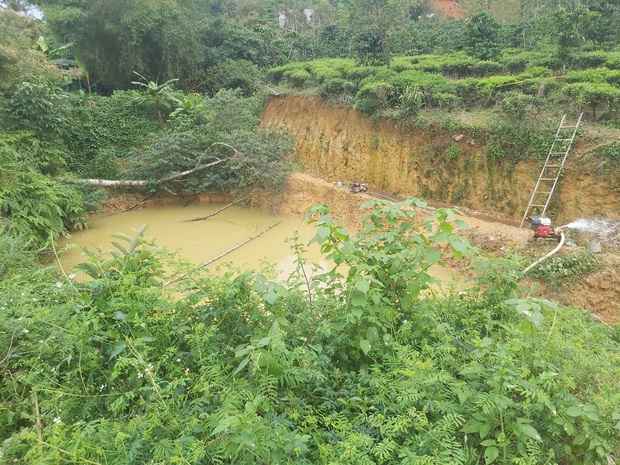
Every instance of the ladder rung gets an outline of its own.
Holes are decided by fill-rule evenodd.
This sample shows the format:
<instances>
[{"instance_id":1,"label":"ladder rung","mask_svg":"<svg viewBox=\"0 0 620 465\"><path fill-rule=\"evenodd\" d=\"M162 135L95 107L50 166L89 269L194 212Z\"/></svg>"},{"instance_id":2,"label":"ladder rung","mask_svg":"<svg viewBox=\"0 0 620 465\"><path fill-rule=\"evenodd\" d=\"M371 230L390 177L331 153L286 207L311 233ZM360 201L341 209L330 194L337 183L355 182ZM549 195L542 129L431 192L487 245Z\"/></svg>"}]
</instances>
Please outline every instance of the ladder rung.
<instances>
[{"instance_id":1,"label":"ladder rung","mask_svg":"<svg viewBox=\"0 0 620 465\"><path fill-rule=\"evenodd\" d=\"M574 125L568 125L566 126L560 126L560 129L570 128L574 128L578 126Z\"/></svg>"},{"instance_id":2,"label":"ladder rung","mask_svg":"<svg viewBox=\"0 0 620 465\"><path fill-rule=\"evenodd\" d=\"M545 165L545 168L556 168L562 166L560 165Z\"/></svg>"},{"instance_id":3,"label":"ladder rung","mask_svg":"<svg viewBox=\"0 0 620 465\"><path fill-rule=\"evenodd\" d=\"M531 204L530 207L543 207L544 209L545 205L543 205Z\"/></svg>"},{"instance_id":4,"label":"ladder rung","mask_svg":"<svg viewBox=\"0 0 620 465\"><path fill-rule=\"evenodd\" d=\"M540 178L540 180L547 181L554 181L558 178Z\"/></svg>"},{"instance_id":5,"label":"ladder rung","mask_svg":"<svg viewBox=\"0 0 620 465\"><path fill-rule=\"evenodd\" d=\"M551 194L551 192L544 192L541 191L537 192L537 194Z\"/></svg>"},{"instance_id":6,"label":"ladder rung","mask_svg":"<svg viewBox=\"0 0 620 465\"><path fill-rule=\"evenodd\" d=\"M555 141L570 141L573 139L571 138L556 138Z\"/></svg>"}]
</instances>

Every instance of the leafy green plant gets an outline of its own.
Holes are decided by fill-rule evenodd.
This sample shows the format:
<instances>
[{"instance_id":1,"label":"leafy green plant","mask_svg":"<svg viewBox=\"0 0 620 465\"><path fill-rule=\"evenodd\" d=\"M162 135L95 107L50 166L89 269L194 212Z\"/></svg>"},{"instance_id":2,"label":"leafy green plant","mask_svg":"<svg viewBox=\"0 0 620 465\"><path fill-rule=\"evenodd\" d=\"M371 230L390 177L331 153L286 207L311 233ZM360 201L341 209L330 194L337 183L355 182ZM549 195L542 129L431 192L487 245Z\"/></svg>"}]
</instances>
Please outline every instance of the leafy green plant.
<instances>
[{"instance_id":1,"label":"leafy green plant","mask_svg":"<svg viewBox=\"0 0 620 465\"><path fill-rule=\"evenodd\" d=\"M600 265L596 257L587 251L584 250L576 252L567 252L554 255L535 267L532 271L533 275L547 282L554 287L559 287L574 284L585 275L589 274L598 269Z\"/></svg>"},{"instance_id":2,"label":"leafy green plant","mask_svg":"<svg viewBox=\"0 0 620 465\"><path fill-rule=\"evenodd\" d=\"M78 191L73 187L43 175L33 167L22 162L18 153L7 147L0 147L0 176L3 181L0 185L0 212L6 215L9 219L9 228L15 231L16 235L22 236L36 244L43 244L57 236L66 232L66 228L77 227L83 223L83 214L82 199Z\"/></svg>"},{"instance_id":3,"label":"leafy green plant","mask_svg":"<svg viewBox=\"0 0 620 465\"><path fill-rule=\"evenodd\" d=\"M318 206L310 212L318 228L315 240L336 261L353 265L342 274L336 269L314 278L303 271L305 246L295 243L299 267L286 284L259 273L226 268L219 274L207 273L177 262L148 238L143 227L134 237L115 234L111 252L87 251L88 262L80 266L91 278L81 282L48 268L0 280L0 400L0 450L4 461L28 463L165 463L249 465L259 463L423 464L432 463L579 463L606 464L617 455L620 400L616 388L620 365L614 333L579 310L520 296L515 263L480 262L481 286L442 296L431 293L428 265L441 262L442 242L458 253L469 249L466 242L453 235L453 217L446 209L422 214L423 202L411 199L396 206L373 202L362 232L352 237ZM180 271L185 275L170 289L166 283Z\"/></svg>"},{"instance_id":4,"label":"leafy green plant","mask_svg":"<svg viewBox=\"0 0 620 465\"><path fill-rule=\"evenodd\" d=\"M385 338L393 335L401 311L410 307L422 292L428 292L437 281L428 274L428 269L434 264L443 265L442 252L438 247L440 243L447 243L454 255L458 257L469 252L469 243L453 234L454 223L463 225L451 210L438 209L427 217L417 220L420 211L428 208L426 202L411 198L392 206L386 201L370 201L361 206L372 211L363 218L363 231L354 237L328 217L326 207L316 207L311 210L311 222L317 225L317 234L310 242L319 244L323 253L337 265L345 265L349 267L347 275L343 276L335 269L325 276L326 293L334 294L343 288L348 289L347 301L347 311L344 318L357 334L347 336L366 355Z\"/></svg>"}]
</instances>

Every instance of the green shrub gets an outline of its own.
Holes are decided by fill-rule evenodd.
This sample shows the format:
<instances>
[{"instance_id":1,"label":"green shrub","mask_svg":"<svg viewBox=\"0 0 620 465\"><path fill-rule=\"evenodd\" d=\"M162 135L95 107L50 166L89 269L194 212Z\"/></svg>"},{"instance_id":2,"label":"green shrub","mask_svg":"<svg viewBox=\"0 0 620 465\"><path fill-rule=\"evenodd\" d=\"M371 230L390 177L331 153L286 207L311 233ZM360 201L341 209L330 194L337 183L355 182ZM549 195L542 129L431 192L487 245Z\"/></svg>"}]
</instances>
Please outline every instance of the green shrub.
<instances>
[{"instance_id":1,"label":"green shrub","mask_svg":"<svg viewBox=\"0 0 620 465\"><path fill-rule=\"evenodd\" d=\"M298 88L302 88L309 84L312 79L312 75L305 69L297 68L293 68L295 69L290 69L284 72L284 77L294 86Z\"/></svg>"},{"instance_id":2,"label":"green shrub","mask_svg":"<svg viewBox=\"0 0 620 465\"><path fill-rule=\"evenodd\" d=\"M518 75L518 79L522 80L524 79L542 77L549 77L553 76L553 71L549 68L542 66L528 66L526 70Z\"/></svg>"},{"instance_id":3,"label":"green shrub","mask_svg":"<svg viewBox=\"0 0 620 465\"><path fill-rule=\"evenodd\" d=\"M327 100L351 101L357 91L355 84L349 80L338 78L325 80L319 87L319 95L323 98Z\"/></svg>"},{"instance_id":4,"label":"green shrub","mask_svg":"<svg viewBox=\"0 0 620 465\"><path fill-rule=\"evenodd\" d=\"M574 54L572 58L572 65L576 68L580 69L595 68L601 67L605 65L609 57L608 52L602 51L582 51L582 52Z\"/></svg>"},{"instance_id":5,"label":"green shrub","mask_svg":"<svg viewBox=\"0 0 620 465\"><path fill-rule=\"evenodd\" d=\"M518 91L512 91L505 94L503 99L501 102L501 110L510 118L514 120L521 121L535 115L539 112L540 108L542 102L537 97L525 94Z\"/></svg>"},{"instance_id":6,"label":"green shrub","mask_svg":"<svg viewBox=\"0 0 620 465\"><path fill-rule=\"evenodd\" d=\"M478 268L479 286L435 297L429 267L442 263L445 248L458 256L470 250L468 243L454 234L455 213L441 209L428 214L427 205L415 198L396 204L371 202L360 233L352 236L329 216L324 206L312 208L317 243L335 266L330 272L309 276L302 270L304 246L293 241L299 264L285 284L261 273L227 271L218 276L178 265L140 230L134 237L116 234L111 254L85 250L88 261L79 266L91 279L81 284L47 269L0 282L0 344L4 377L0 383L0 449L7 463L120 463L131 465L150 463L221 464L291 463L386 464L572 463L607 464L618 448L617 424L620 412L617 384L620 373L617 334L579 310L532 298L518 298L518 270L502 262L482 262ZM173 290L163 283L180 272L186 273Z\"/></svg>"},{"instance_id":7,"label":"green shrub","mask_svg":"<svg viewBox=\"0 0 620 465\"><path fill-rule=\"evenodd\" d=\"M92 96L85 100L79 99L74 99L66 117L66 122L60 130L60 136L66 149L65 158L69 169L81 176L89 176L89 166L94 162L94 157L101 157L100 152L105 153L108 160L108 168L112 167L113 159L121 159L128 156L133 147L143 144L151 133L162 130L160 124L156 117L156 112L152 104L138 98L138 91L116 91L110 97Z\"/></svg>"},{"instance_id":8,"label":"green shrub","mask_svg":"<svg viewBox=\"0 0 620 465\"><path fill-rule=\"evenodd\" d=\"M597 68L595 69L590 69L578 71L572 71L566 74L565 78L566 82L571 83L581 82L588 83L603 83L607 81L608 68Z\"/></svg>"},{"instance_id":9,"label":"green shrub","mask_svg":"<svg viewBox=\"0 0 620 465\"><path fill-rule=\"evenodd\" d=\"M564 95L580 108L587 107L591 109L593 117L596 118L597 109L610 109L615 112L620 101L620 88L611 85L606 83L596 83L580 82L569 84L563 87L563 91Z\"/></svg>"},{"instance_id":10,"label":"green shrub","mask_svg":"<svg viewBox=\"0 0 620 465\"><path fill-rule=\"evenodd\" d=\"M37 256L32 247L34 245L26 237L12 231L8 220L0 218L0 281L8 280L15 275L21 273L29 273L38 268Z\"/></svg>"},{"instance_id":11,"label":"green shrub","mask_svg":"<svg viewBox=\"0 0 620 465\"><path fill-rule=\"evenodd\" d=\"M518 79L514 76L493 76L485 78L467 78L456 82L456 94L466 105L478 105L486 107L493 106L496 102L497 95L503 91L514 90L514 86L508 84L516 83Z\"/></svg>"},{"instance_id":12,"label":"green shrub","mask_svg":"<svg viewBox=\"0 0 620 465\"><path fill-rule=\"evenodd\" d=\"M82 199L77 189L60 181L44 176L32 166L23 162L18 153L7 147L0 147L0 177L3 181L0 185L0 212L9 218L9 228L12 234L22 237L36 245L43 244L57 236L66 232L66 227L70 228L82 224L84 212L82 205Z\"/></svg>"},{"instance_id":13,"label":"green shrub","mask_svg":"<svg viewBox=\"0 0 620 465\"><path fill-rule=\"evenodd\" d=\"M248 96L252 95L256 91L259 78L259 71L257 66L252 62L245 60L233 60L229 59L221 62L214 66L210 67L200 83L197 83L198 90L212 96L222 89L240 89L244 95Z\"/></svg>"},{"instance_id":14,"label":"green shrub","mask_svg":"<svg viewBox=\"0 0 620 465\"><path fill-rule=\"evenodd\" d=\"M619 70L620 70L620 52L611 52L607 54L606 62L603 64L610 69Z\"/></svg>"},{"instance_id":15,"label":"green shrub","mask_svg":"<svg viewBox=\"0 0 620 465\"><path fill-rule=\"evenodd\" d=\"M376 117L384 110L395 106L396 100L397 98L392 85L385 82L372 82L362 86L355 98L355 103L354 105L357 110L367 115Z\"/></svg>"},{"instance_id":16,"label":"green shrub","mask_svg":"<svg viewBox=\"0 0 620 465\"><path fill-rule=\"evenodd\" d=\"M597 270L600 266L598 261L595 256L585 250L581 250L576 252L566 252L557 254L547 259L531 270L531 274L547 282L554 287L573 285L585 275L589 274Z\"/></svg>"}]
</instances>

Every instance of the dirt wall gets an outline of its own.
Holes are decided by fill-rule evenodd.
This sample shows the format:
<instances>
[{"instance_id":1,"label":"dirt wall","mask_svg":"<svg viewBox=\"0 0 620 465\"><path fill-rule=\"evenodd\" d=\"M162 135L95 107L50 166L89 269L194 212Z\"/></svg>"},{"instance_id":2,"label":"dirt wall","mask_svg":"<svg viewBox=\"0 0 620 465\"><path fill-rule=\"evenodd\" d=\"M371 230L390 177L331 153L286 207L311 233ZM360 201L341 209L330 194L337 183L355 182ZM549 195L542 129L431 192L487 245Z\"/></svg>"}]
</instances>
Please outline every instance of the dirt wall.
<instances>
[{"instance_id":1,"label":"dirt wall","mask_svg":"<svg viewBox=\"0 0 620 465\"><path fill-rule=\"evenodd\" d=\"M316 96L272 96L262 116L262 125L284 127L296 137L295 160L304 172L331 182L367 182L372 189L396 196L418 196L426 200L464 206L489 213L496 213L515 220L521 220L540 171L539 164L528 162L511 167L505 162L488 162L484 143L466 134L454 133L434 125L414 129L400 122L383 119L375 123L353 109L332 108ZM620 214L620 175L599 175L580 162L579 154L587 151L587 147L577 144L565 168L565 172L548 213L557 225L581 217L603 216L617 219Z\"/></svg>"}]
</instances>

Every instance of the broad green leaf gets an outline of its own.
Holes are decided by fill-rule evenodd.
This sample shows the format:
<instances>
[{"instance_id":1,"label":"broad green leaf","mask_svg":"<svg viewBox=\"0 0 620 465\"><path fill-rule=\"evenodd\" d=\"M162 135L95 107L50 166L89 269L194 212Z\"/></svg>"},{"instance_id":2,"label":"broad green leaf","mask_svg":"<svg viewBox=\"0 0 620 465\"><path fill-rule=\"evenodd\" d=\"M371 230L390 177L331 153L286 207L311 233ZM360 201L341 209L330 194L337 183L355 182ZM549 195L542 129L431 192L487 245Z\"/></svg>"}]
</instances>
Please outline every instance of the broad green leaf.
<instances>
[{"instance_id":1,"label":"broad green leaf","mask_svg":"<svg viewBox=\"0 0 620 465\"><path fill-rule=\"evenodd\" d=\"M113 348L113 349L110 353L110 354L109 358L112 359L119 355L127 346L126 342L123 341Z\"/></svg>"},{"instance_id":2,"label":"broad green leaf","mask_svg":"<svg viewBox=\"0 0 620 465\"><path fill-rule=\"evenodd\" d=\"M367 303L366 296L362 293L358 291L357 291L355 292L354 292L351 298L351 303L353 306L362 307L366 305Z\"/></svg>"},{"instance_id":3,"label":"broad green leaf","mask_svg":"<svg viewBox=\"0 0 620 465\"><path fill-rule=\"evenodd\" d=\"M538 441L542 441L542 439L540 435L536 429L532 426L528 424L521 424L521 431L526 435L533 439L537 440Z\"/></svg>"},{"instance_id":4,"label":"broad green leaf","mask_svg":"<svg viewBox=\"0 0 620 465\"><path fill-rule=\"evenodd\" d=\"M366 294L368 291L370 287L368 281L364 280L359 280L361 281L357 281L355 285L355 288L364 294Z\"/></svg>"},{"instance_id":5,"label":"broad green leaf","mask_svg":"<svg viewBox=\"0 0 620 465\"><path fill-rule=\"evenodd\" d=\"M361 348L366 356L371 349L371 345L369 341L365 339L361 339L359 343L360 348Z\"/></svg>"},{"instance_id":6,"label":"broad green leaf","mask_svg":"<svg viewBox=\"0 0 620 465\"><path fill-rule=\"evenodd\" d=\"M484 454L485 462L487 465L494 462L497 458L499 455L499 449L496 447L491 446L493 447L487 447Z\"/></svg>"}]
</instances>

